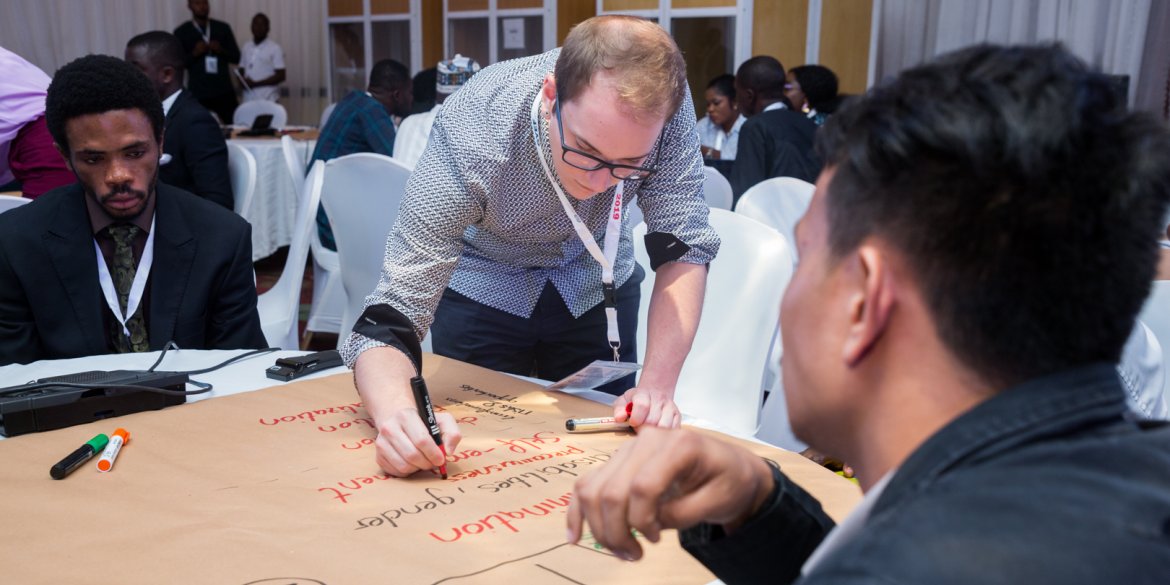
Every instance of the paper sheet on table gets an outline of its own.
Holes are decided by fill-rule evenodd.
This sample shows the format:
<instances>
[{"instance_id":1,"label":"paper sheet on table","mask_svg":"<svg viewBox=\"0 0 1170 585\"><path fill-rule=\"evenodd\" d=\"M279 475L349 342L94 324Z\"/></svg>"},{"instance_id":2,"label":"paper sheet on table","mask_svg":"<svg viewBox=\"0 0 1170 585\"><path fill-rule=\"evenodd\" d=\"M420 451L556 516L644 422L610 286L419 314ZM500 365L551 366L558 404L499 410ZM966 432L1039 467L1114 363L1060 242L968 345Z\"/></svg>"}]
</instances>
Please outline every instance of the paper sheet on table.
<instances>
[{"instance_id":1,"label":"paper sheet on table","mask_svg":"<svg viewBox=\"0 0 1170 585\"><path fill-rule=\"evenodd\" d=\"M565 514L574 479L604 463L630 435L608 434L570 435L563 431L565 418L608 415L608 407L458 362L427 355L425 372L435 403L460 420L464 441L450 457L448 481L423 472L409 479L386 478L375 465L372 426L354 391L351 374L301 382L0 442L1 516L5 524L0 550L6 583L106 582L111 583L452 583L708 583L713 577L680 548L673 534L648 547L644 561L627 564L595 546L588 537L579 545L564 544ZM788 474L823 500L829 514L841 519L860 497L854 486L795 454L739 441L754 451L780 462ZM111 473L98 473L91 462L61 482L49 479L49 466L96 434L111 432L119 426L132 433Z\"/></svg>"}]
</instances>

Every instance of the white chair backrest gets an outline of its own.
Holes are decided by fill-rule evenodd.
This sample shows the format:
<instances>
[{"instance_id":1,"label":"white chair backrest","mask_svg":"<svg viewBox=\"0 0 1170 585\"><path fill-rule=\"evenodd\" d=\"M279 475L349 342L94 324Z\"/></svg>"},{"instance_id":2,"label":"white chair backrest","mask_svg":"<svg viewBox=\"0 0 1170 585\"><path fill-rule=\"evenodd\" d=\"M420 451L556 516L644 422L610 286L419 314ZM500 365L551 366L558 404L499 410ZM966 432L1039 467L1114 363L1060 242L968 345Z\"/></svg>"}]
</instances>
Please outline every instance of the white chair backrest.
<instances>
[{"instance_id":1,"label":"white chair backrest","mask_svg":"<svg viewBox=\"0 0 1170 585\"><path fill-rule=\"evenodd\" d=\"M352 327L363 309L365 299L377 286L382 269L388 235L394 224L411 170L400 162L384 155L369 153L359 153L332 159L326 164L322 203L330 220L336 242L346 303L342 319L343 332ZM345 342L346 334L339 337L339 344Z\"/></svg>"},{"instance_id":2,"label":"white chair backrest","mask_svg":"<svg viewBox=\"0 0 1170 585\"><path fill-rule=\"evenodd\" d=\"M270 346L291 350L299 349L298 329L300 302L305 267L309 252L311 234L316 232L316 217L324 176L324 162L318 161L311 170L299 199L287 258L280 277L274 286L259 297L258 306L263 331Z\"/></svg>"},{"instance_id":3,"label":"white chair backrest","mask_svg":"<svg viewBox=\"0 0 1170 585\"><path fill-rule=\"evenodd\" d=\"M278 103L265 100L255 100L242 103L236 109L233 115L233 124L251 126L258 115L270 113L273 117L270 127L280 129L287 125L288 117L287 110Z\"/></svg>"},{"instance_id":4,"label":"white chair backrest","mask_svg":"<svg viewBox=\"0 0 1170 585\"><path fill-rule=\"evenodd\" d=\"M32 200L20 196L4 195L0 195L0 213L20 206L31 202Z\"/></svg>"},{"instance_id":5,"label":"white chair backrest","mask_svg":"<svg viewBox=\"0 0 1170 585\"><path fill-rule=\"evenodd\" d=\"M334 110L336 106L336 103L332 103L326 106L322 112L318 128L323 128Z\"/></svg>"},{"instance_id":6,"label":"white chair backrest","mask_svg":"<svg viewBox=\"0 0 1170 585\"><path fill-rule=\"evenodd\" d=\"M710 265L701 320L691 351L683 365L674 399L683 412L696 415L736 434L749 435L756 433L762 397L765 362L777 329L781 297L792 273L793 264L789 243L774 229L726 210L710 209L709 221L722 240L719 254ZM640 364L645 362L648 308L655 278L649 272L641 288L637 350ZM645 223L633 229L635 257L642 266L650 266L644 243Z\"/></svg>"},{"instance_id":7,"label":"white chair backrest","mask_svg":"<svg viewBox=\"0 0 1170 585\"><path fill-rule=\"evenodd\" d=\"M719 171L712 167L708 166L703 166L704 178L703 190L705 199L709 207L727 210L731 210L733 205L733 191L729 182Z\"/></svg>"},{"instance_id":8,"label":"white chair backrest","mask_svg":"<svg viewBox=\"0 0 1170 585\"><path fill-rule=\"evenodd\" d=\"M229 142L227 145L228 149L228 162L229 172L234 198L233 209L237 215L246 216L256 190L258 172L256 158L243 147Z\"/></svg>"},{"instance_id":9,"label":"white chair backrest","mask_svg":"<svg viewBox=\"0 0 1170 585\"><path fill-rule=\"evenodd\" d=\"M795 243L794 232L796 224L806 211L811 201L815 189L814 185L793 177L780 177L766 180L752 187L745 192L736 205L735 212L770 226L777 230L791 243ZM795 245L793 245L793 256L796 257Z\"/></svg>"},{"instance_id":10,"label":"white chair backrest","mask_svg":"<svg viewBox=\"0 0 1170 585\"><path fill-rule=\"evenodd\" d=\"M1170 281L1162 280L1154 280L1150 294L1138 318L1155 336L1162 349L1163 369L1163 390L1164 404L1170 404Z\"/></svg>"},{"instance_id":11,"label":"white chair backrest","mask_svg":"<svg viewBox=\"0 0 1170 585\"><path fill-rule=\"evenodd\" d=\"M281 136L281 143L284 161L292 179L292 183L297 193L302 193L305 182L305 164L299 155L293 138L288 135Z\"/></svg>"}]
</instances>

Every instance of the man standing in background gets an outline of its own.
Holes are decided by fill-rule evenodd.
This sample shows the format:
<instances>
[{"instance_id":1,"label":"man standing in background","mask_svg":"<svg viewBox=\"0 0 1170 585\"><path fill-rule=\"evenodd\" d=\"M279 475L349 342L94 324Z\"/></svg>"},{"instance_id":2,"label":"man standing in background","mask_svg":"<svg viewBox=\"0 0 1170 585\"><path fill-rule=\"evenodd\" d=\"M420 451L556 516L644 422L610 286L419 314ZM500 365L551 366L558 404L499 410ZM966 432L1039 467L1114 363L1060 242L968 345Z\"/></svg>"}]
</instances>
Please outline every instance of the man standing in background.
<instances>
[{"instance_id":1,"label":"man standing in background","mask_svg":"<svg viewBox=\"0 0 1170 585\"><path fill-rule=\"evenodd\" d=\"M269 37L270 25L268 17L263 13L258 13L252 18L251 29L254 39L243 46L240 73L246 86L243 95L243 101L263 100L276 102L280 94L279 85L285 81L286 73L282 47Z\"/></svg>"},{"instance_id":2,"label":"man standing in background","mask_svg":"<svg viewBox=\"0 0 1170 585\"><path fill-rule=\"evenodd\" d=\"M174 34L180 41L187 57L188 89L204 107L216 114L222 124L231 124L238 101L231 80L230 65L240 63L240 51L231 28L227 23L209 18L209 0L188 0L188 7L192 14L192 19L176 28Z\"/></svg>"}]
</instances>

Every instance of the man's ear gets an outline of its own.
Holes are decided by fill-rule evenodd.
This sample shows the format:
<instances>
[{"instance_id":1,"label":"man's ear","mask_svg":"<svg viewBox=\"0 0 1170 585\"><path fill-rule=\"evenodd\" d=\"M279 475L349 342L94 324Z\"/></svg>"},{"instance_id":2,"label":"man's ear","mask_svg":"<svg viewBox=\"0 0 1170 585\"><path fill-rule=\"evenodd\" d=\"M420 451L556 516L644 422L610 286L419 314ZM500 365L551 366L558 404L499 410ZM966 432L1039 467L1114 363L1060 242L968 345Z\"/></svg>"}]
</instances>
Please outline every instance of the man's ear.
<instances>
[{"instance_id":1,"label":"man's ear","mask_svg":"<svg viewBox=\"0 0 1170 585\"><path fill-rule=\"evenodd\" d=\"M855 264L849 269L856 272L850 277L857 288L849 302L850 326L843 349L843 359L848 366L853 366L860 362L876 345L888 326L896 301L895 287L888 262L880 249L864 242L855 252L852 259L846 260Z\"/></svg>"},{"instance_id":2,"label":"man's ear","mask_svg":"<svg viewBox=\"0 0 1170 585\"><path fill-rule=\"evenodd\" d=\"M552 109L552 103L556 100L557 96L555 77L553 73L548 73L544 79L541 90L542 98L544 102L546 115L551 115Z\"/></svg>"},{"instance_id":3,"label":"man's ear","mask_svg":"<svg viewBox=\"0 0 1170 585\"><path fill-rule=\"evenodd\" d=\"M62 157L65 163L72 173L76 173L72 163L71 158L68 153L61 145L54 141L53 146Z\"/></svg>"},{"instance_id":4,"label":"man's ear","mask_svg":"<svg viewBox=\"0 0 1170 585\"><path fill-rule=\"evenodd\" d=\"M165 65L161 68L160 72L164 83L169 85L175 78L176 73L176 69L174 67Z\"/></svg>"}]
</instances>

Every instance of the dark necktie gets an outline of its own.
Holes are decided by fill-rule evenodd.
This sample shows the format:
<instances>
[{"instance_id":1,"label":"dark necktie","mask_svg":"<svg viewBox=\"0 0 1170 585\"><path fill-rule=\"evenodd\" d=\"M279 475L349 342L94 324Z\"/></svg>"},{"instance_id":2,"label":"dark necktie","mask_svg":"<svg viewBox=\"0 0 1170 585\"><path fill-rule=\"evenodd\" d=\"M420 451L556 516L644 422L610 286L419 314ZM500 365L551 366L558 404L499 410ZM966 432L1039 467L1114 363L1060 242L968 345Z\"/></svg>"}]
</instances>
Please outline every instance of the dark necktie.
<instances>
[{"instance_id":1,"label":"dark necktie","mask_svg":"<svg viewBox=\"0 0 1170 585\"><path fill-rule=\"evenodd\" d=\"M108 227L108 231L114 242L112 278L123 316L127 308L129 295L136 272L136 265L133 252L133 240L140 230L136 225L120 224ZM125 324L130 333L129 339L124 335L122 325L115 320L111 322L110 336L117 353L144 352L150 350L144 323L142 303L140 302L135 312Z\"/></svg>"}]
</instances>

